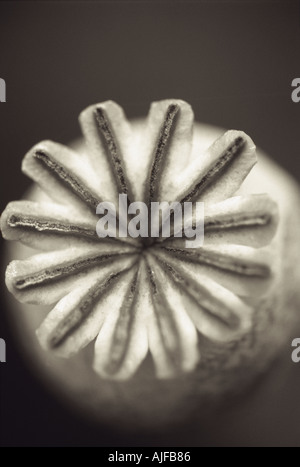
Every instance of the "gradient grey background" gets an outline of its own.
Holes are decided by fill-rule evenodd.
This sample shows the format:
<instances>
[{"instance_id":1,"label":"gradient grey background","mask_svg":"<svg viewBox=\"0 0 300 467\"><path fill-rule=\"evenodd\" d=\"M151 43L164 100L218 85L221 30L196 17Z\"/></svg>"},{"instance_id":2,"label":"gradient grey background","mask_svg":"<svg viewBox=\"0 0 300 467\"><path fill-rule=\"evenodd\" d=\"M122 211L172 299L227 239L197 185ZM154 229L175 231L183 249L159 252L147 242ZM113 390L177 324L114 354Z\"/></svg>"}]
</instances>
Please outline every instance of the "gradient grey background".
<instances>
[{"instance_id":1,"label":"gradient grey background","mask_svg":"<svg viewBox=\"0 0 300 467\"><path fill-rule=\"evenodd\" d=\"M181 98L192 104L197 120L215 125L246 131L258 145L300 180L299 150L300 104L292 103L291 96L293 78L300 77L300 10L298 1L159 1L62 2L0 2L0 77L7 81L7 103L0 103L0 136L1 212L8 201L19 198L30 183L20 172L21 158L32 145L45 138L66 144L79 135L78 114L87 105L112 98L123 106L129 118L146 114L151 101L164 98ZM6 338L8 362L0 367L0 445L5 446L137 446L190 445L209 446L300 446L300 403L298 397L300 385L300 367L290 361L290 341L271 371L243 397L232 401L211 420L193 427L189 443L183 432L160 434L141 433L133 438L103 426L94 426L62 406L39 380L21 354L7 320L5 305L1 306L0 337ZM5 287L1 279L1 296ZM299 328L293 337L300 337Z\"/></svg>"}]
</instances>

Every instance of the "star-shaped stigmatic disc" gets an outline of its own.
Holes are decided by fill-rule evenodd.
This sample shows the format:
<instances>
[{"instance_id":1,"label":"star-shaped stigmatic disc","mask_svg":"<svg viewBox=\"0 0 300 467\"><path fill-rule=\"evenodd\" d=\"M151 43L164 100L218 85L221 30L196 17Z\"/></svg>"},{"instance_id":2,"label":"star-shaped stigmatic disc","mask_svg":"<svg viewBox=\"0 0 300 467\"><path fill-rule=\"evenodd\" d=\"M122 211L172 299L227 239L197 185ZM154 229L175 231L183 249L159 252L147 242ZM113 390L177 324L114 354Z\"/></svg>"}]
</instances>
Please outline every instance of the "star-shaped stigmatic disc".
<instances>
[{"instance_id":1,"label":"star-shaped stigmatic disc","mask_svg":"<svg viewBox=\"0 0 300 467\"><path fill-rule=\"evenodd\" d=\"M6 281L9 289L20 302L54 306L38 330L37 336L44 349L63 357L70 357L94 340L94 370L104 378L127 380L134 374L150 351L158 378L170 378L196 369L201 363L201 336L213 341L226 343L241 338L251 329L253 309L249 304L249 297L264 295L272 279L272 265L267 246L275 233L277 224L277 207L267 194L234 196L256 161L255 145L247 135L240 131L227 131L203 152L193 131L193 111L186 102L179 100L165 100L152 104L147 120L143 124L130 123L117 103L109 101L88 107L79 117L86 145L78 152L51 141L43 141L32 148L24 158L22 169L47 195L44 202L24 200L9 203L1 218L2 233L6 239L19 241L41 251L25 260L12 261L7 268ZM119 194L127 194L128 202L141 201L149 207L152 202L204 202L204 244L197 248L186 248L184 235L180 238L171 234L169 238L99 238L96 232L98 203L109 201L117 207Z\"/></svg>"}]
</instances>

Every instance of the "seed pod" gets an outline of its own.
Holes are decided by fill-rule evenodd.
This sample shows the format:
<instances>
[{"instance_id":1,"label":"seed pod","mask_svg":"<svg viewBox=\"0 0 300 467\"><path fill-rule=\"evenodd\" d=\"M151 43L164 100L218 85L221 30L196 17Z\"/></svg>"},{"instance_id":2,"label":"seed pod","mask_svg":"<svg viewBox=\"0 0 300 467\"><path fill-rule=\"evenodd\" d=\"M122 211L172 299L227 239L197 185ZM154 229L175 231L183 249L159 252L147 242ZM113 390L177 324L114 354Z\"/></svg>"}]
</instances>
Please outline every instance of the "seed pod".
<instances>
[{"instance_id":1,"label":"seed pod","mask_svg":"<svg viewBox=\"0 0 300 467\"><path fill-rule=\"evenodd\" d=\"M292 208L298 201L298 189L291 179L262 155L257 156L254 143L244 132L232 130L226 132L194 123L192 108L184 101L171 99L153 103L147 120L128 122L121 107L111 101L88 107L79 117L86 144L72 150L54 142L44 141L33 147L24 158L22 169L35 182L29 199L9 203L1 218L1 229L4 237L35 249L34 255L12 261L7 267L6 280L8 289L21 303L38 305L41 316L36 327L30 312L22 317L32 337L36 328L39 344L35 351L40 364L76 402L101 417L112 418L112 406L117 404L120 421L131 418L136 423L159 424L185 418L210 397L214 400L230 391L241 389L268 366L287 337L295 318L298 301L297 287L299 255L295 240L300 232L299 213ZM204 244L196 248L185 248L184 218L178 232L171 228L169 237L130 238L123 235L101 238L97 234L97 205L103 202L116 206L116 227L121 219L120 195L125 197L128 203L143 202L149 214L152 202L204 203ZM195 210L190 210L190 224L195 227ZM170 211L168 221L172 222L174 214ZM43 313L43 305L53 308Z\"/></svg>"}]
</instances>

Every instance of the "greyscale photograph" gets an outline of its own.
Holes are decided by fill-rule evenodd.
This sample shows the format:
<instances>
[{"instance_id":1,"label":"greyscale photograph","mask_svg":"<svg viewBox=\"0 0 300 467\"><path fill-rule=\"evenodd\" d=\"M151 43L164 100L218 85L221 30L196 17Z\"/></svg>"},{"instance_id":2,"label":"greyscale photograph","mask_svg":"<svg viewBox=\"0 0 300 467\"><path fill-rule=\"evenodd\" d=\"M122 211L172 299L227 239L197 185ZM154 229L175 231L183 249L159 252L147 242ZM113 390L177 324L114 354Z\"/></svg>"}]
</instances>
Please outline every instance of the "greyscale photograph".
<instances>
[{"instance_id":1,"label":"greyscale photograph","mask_svg":"<svg viewBox=\"0 0 300 467\"><path fill-rule=\"evenodd\" d=\"M197 461L200 447L300 447L300 326L300 165L299 161L300 85L299 55L300 43L300 2L295 0L197 0L123 0L82 2L6 1L0 2L0 140L1 188L0 225L1 273L0 342L0 447L100 447L100 459L105 462L156 463Z\"/></svg>"}]
</instances>

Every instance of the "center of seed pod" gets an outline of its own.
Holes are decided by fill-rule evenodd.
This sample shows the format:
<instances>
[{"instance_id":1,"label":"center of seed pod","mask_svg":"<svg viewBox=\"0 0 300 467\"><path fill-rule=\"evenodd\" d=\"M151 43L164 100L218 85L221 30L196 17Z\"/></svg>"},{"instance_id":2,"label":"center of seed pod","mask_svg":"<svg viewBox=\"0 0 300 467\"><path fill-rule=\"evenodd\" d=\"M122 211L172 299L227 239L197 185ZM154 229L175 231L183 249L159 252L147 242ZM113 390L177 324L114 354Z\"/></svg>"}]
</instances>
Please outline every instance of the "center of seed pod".
<instances>
[{"instance_id":1,"label":"center of seed pod","mask_svg":"<svg viewBox=\"0 0 300 467\"><path fill-rule=\"evenodd\" d=\"M151 238L147 237L149 238L143 238L143 242L142 240L143 246L143 250L147 250L148 249L153 245L155 244L155 239Z\"/></svg>"}]
</instances>

